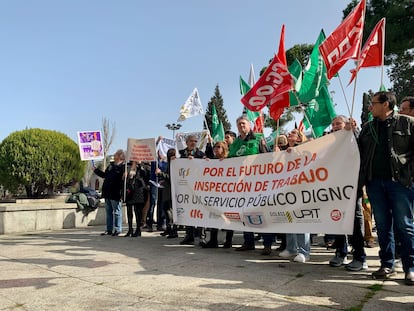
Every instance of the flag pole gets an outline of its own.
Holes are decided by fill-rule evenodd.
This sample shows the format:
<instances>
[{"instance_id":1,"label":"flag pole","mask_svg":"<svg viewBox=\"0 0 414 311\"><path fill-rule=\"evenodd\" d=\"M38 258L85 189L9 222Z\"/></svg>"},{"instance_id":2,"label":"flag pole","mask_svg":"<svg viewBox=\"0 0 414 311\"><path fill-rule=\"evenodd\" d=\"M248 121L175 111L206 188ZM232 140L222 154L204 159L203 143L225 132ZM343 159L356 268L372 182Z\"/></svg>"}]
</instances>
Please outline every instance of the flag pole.
<instances>
[{"instance_id":1,"label":"flag pole","mask_svg":"<svg viewBox=\"0 0 414 311\"><path fill-rule=\"evenodd\" d=\"M344 90L343 84L339 74L337 74L340 85L345 101L349 115L351 115L351 113L348 101L346 95L345 91Z\"/></svg>"},{"instance_id":2,"label":"flag pole","mask_svg":"<svg viewBox=\"0 0 414 311\"><path fill-rule=\"evenodd\" d=\"M315 138L316 138L316 134L315 133L312 125L309 119L306 114L306 107L304 111L304 116L306 119L311 129L312 137ZM298 92L293 92L293 93L295 96L298 102L301 103L301 101L298 96L297 93ZM301 104L303 108L305 106Z\"/></svg>"},{"instance_id":3,"label":"flag pole","mask_svg":"<svg viewBox=\"0 0 414 311\"><path fill-rule=\"evenodd\" d=\"M384 27L382 33L382 57L381 74L381 88L383 85L383 76L384 66L385 48L385 31L386 23L386 19L384 16Z\"/></svg>"},{"instance_id":4,"label":"flag pole","mask_svg":"<svg viewBox=\"0 0 414 311\"><path fill-rule=\"evenodd\" d=\"M211 138L211 133L209 129L205 114L204 112L204 123L207 130L208 132L208 134Z\"/></svg>"},{"instance_id":5,"label":"flag pole","mask_svg":"<svg viewBox=\"0 0 414 311\"><path fill-rule=\"evenodd\" d=\"M304 112L304 116L306 120L310 126L311 127L311 131L313 138L316 138L316 135L314 131L313 126L310 121L306 113L306 109Z\"/></svg>"},{"instance_id":6,"label":"flag pole","mask_svg":"<svg viewBox=\"0 0 414 311\"><path fill-rule=\"evenodd\" d=\"M361 56L362 42L363 32L361 31L359 35L359 38L360 42L358 54L356 71L354 85L352 101L352 104L350 114L350 118L352 118L354 109L356 92L357 78L358 73L361 60ZM363 20L362 24L364 25L365 21L366 3L364 0L364 5L362 18Z\"/></svg>"}]
</instances>

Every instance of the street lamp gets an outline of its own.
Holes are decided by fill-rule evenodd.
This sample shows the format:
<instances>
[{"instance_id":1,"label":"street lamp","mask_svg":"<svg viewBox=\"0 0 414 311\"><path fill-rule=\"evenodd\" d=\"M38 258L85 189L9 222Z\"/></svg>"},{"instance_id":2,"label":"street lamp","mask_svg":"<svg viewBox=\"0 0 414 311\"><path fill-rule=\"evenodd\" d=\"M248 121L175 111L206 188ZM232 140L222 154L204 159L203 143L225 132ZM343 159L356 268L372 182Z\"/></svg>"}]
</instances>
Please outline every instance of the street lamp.
<instances>
[{"instance_id":1,"label":"street lamp","mask_svg":"<svg viewBox=\"0 0 414 311\"><path fill-rule=\"evenodd\" d=\"M173 131L173 141L175 138L175 131L180 129L183 126L180 124L173 123L171 124L167 124L166 126L168 129Z\"/></svg>"}]
</instances>

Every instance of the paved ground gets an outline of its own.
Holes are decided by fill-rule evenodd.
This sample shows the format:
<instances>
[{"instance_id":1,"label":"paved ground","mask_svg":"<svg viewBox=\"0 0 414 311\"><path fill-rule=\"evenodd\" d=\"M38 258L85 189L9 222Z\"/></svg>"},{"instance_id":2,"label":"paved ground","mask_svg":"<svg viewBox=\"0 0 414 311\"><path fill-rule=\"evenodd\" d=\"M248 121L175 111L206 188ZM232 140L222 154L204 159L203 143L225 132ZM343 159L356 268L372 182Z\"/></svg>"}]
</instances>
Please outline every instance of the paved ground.
<instances>
[{"instance_id":1,"label":"paved ground","mask_svg":"<svg viewBox=\"0 0 414 311\"><path fill-rule=\"evenodd\" d=\"M103 228L93 227L87 229L0 236L0 310L203 310L253 310L257 311L274 310L376 310L414 310L414 288L404 285L401 270L395 279L383 282L370 279L369 274L378 268L378 248L368 249L370 271L351 273L342 268L332 268L327 265L334 252L318 246L312 246L311 261L305 264L295 263L277 256L275 251L269 256L260 255L262 246L259 241L257 251L237 252L232 249L203 249L192 246L181 246L178 239L169 239L159 236L159 232L145 233L140 238L99 236ZM242 242L242 234L235 234L235 243Z\"/></svg>"}]
</instances>

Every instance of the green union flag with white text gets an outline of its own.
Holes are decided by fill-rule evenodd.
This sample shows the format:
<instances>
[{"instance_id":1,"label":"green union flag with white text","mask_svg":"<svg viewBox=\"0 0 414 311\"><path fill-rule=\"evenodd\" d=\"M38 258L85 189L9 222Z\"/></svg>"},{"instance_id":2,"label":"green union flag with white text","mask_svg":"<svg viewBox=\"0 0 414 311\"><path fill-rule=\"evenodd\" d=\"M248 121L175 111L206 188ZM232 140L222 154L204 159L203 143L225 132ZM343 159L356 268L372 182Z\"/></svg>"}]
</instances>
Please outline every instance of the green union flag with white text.
<instances>
[{"instance_id":1,"label":"green union flag with white text","mask_svg":"<svg viewBox=\"0 0 414 311\"><path fill-rule=\"evenodd\" d=\"M224 129L222 124L223 123L219 121L215 106L214 104L212 107L212 137L214 141L215 142L224 140Z\"/></svg>"},{"instance_id":2,"label":"green union flag with white text","mask_svg":"<svg viewBox=\"0 0 414 311\"><path fill-rule=\"evenodd\" d=\"M305 118L304 123L306 128L309 128L308 119L312 126L313 132L316 138L323 136L324 130L330 125L332 120L336 115L332 101L332 99L329 93L327 85L325 85L320 87L319 94L315 99L309 102L307 107L305 111L307 118Z\"/></svg>"}]
</instances>

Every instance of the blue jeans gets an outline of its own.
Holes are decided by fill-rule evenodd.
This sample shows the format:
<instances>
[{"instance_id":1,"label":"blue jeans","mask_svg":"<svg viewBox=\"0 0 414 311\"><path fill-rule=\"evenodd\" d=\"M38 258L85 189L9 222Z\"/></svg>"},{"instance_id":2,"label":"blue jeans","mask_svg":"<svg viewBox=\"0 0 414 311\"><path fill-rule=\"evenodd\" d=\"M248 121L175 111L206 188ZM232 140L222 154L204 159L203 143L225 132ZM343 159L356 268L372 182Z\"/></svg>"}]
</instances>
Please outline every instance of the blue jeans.
<instances>
[{"instance_id":1,"label":"blue jeans","mask_svg":"<svg viewBox=\"0 0 414 311\"><path fill-rule=\"evenodd\" d=\"M310 236L309 232L304 234L286 234L287 243L287 247L286 248L289 252L293 254L298 253L304 254L306 258L309 258L310 254Z\"/></svg>"},{"instance_id":2,"label":"blue jeans","mask_svg":"<svg viewBox=\"0 0 414 311\"><path fill-rule=\"evenodd\" d=\"M113 229L118 232L122 232L122 205L121 201L108 199L105 199L106 219L106 223L107 231L111 233ZM115 219L115 224L114 222Z\"/></svg>"},{"instance_id":3,"label":"blue jeans","mask_svg":"<svg viewBox=\"0 0 414 311\"><path fill-rule=\"evenodd\" d=\"M378 240L380 249L379 254L381 262L381 267L393 268L395 256L395 248L394 231L401 242L401 261L405 272L414 272L414 228L413 219L414 197L414 188L406 188L399 183L391 180L374 179L366 184L367 191L372 207L377 228Z\"/></svg>"}]
</instances>

